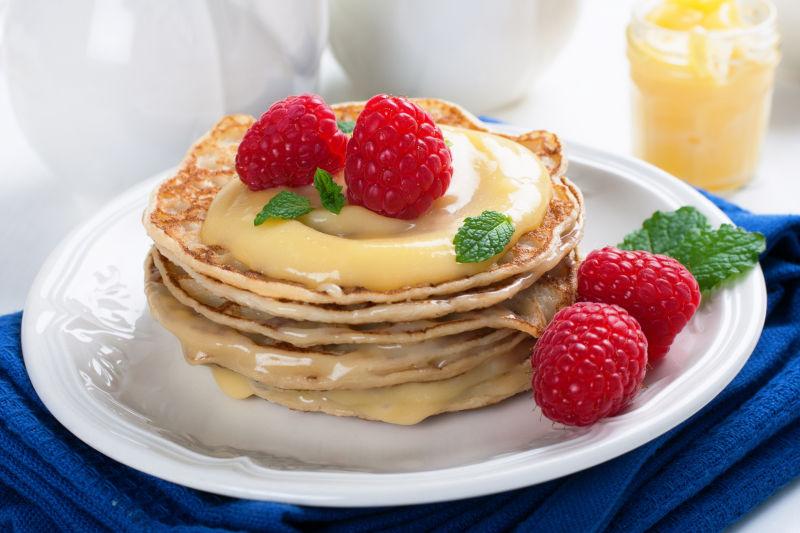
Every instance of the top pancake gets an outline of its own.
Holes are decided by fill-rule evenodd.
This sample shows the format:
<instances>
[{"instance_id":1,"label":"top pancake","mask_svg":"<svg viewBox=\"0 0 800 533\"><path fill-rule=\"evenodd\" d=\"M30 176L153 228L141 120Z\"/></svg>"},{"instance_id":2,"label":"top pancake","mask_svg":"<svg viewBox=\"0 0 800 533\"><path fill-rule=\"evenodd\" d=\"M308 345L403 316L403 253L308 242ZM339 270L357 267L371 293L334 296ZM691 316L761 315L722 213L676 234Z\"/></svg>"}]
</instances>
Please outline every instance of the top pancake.
<instances>
[{"instance_id":1,"label":"top pancake","mask_svg":"<svg viewBox=\"0 0 800 533\"><path fill-rule=\"evenodd\" d=\"M223 248L205 245L200 238L200 231L208 209L217 192L228 182L238 178L235 171L235 157L239 142L254 120L251 116L233 115L223 118L191 148L175 175L161 184L153 193L143 219L147 232L160 250L173 260L198 273L221 282L265 297L309 303L347 305L370 302L383 303L423 299L466 291L473 288L486 286L534 269L543 261L552 262L570 253L561 246L564 236L572 234L576 243L582 231L583 217L582 198L578 189L563 175L566 165L558 138L552 133L536 131L516 136L502 135L526 146L538 156L549 172L553 185L553 196L544 219L538 228L522 236L517 243L487 270L470 276L437 284L411 287L383 292L357 287L343 287L331 284L316 289L288 281L271 278L250 269L236 260ZM437 123L483 131L487 131L476 118L454 104L435 99L420 99L414 101L428 111ZM363 103L346 103L332 106L339 120L354 120L363 108Z\"/></svg>"}]
</instances>

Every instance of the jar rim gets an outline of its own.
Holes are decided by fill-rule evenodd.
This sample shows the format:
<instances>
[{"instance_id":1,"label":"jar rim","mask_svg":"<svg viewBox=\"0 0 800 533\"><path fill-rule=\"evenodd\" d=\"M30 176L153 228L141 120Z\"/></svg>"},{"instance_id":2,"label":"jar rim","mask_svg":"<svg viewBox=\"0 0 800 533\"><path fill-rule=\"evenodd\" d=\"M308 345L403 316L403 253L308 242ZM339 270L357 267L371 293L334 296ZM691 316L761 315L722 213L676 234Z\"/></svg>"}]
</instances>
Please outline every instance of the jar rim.
<instances>
[{"instance_id":1,"label":"jar rim","mask_svg":"<svg viewBox=\"0 0 800 533\"><path fill-rule=\"evenodd\" d=\"M766 32L777 32L777 10L773 2L769 0L739 0L740 3L744 3L755 8L762 8L765 17L754 24L741 28L715 29L704 29L705 33L712 38L716 37L726 39L739 38ZM631 22L641 26L651 31L656 31L664 35L676 36L685 35L689 31L670 29L659 26L647 19L648 15L656 5L664 2L664 0L640 0L633 6Z\"/></svg>"}]
</instances>

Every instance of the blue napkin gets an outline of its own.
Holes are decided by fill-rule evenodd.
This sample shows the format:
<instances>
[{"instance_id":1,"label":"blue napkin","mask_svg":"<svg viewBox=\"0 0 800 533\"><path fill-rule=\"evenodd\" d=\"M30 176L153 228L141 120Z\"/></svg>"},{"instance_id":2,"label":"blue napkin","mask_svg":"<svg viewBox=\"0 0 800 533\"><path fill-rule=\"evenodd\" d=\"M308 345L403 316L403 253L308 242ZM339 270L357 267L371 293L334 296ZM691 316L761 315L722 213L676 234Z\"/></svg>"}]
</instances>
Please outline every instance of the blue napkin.
<instances>
[{"instance_id":1,"label":"blue napkin","mask_svg":"<svg viewBox=\"0 0 800 533\"><path fill-rule=\"evenodd\" d=\"M31 387L22 361L19 334L21 313L0 317L0 528L27 531L63 529L72 531L177 529L182 531L265 530L287 531L309 529L348 530L462 530L613 531L718 531L735 521L800 474L800 321L800 216L756 216L720 199L711 197L737 224L766 234L769 245L762 259L769 292L767 323L760 342L744 369L717 398L683 425L623 456L580 473L529 488L457 502L391 508L329 509L232 499L208 494L156 479L110 460L73 437L50 416Z\"/></svg>"}]
</instances>

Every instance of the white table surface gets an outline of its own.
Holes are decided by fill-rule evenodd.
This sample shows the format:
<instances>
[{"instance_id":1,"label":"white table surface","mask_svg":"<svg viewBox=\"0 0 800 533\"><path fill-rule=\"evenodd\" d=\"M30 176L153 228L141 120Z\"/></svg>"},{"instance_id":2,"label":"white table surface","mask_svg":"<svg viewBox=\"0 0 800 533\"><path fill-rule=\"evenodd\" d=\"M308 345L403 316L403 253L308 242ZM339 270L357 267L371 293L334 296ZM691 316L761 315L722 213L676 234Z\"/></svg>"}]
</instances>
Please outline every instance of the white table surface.
<instances>
[{"instance_id":1,"label":"white table surface","mask_svg":"<svg viewBox=\"0 0 800 533\"><path fill-rule=\"evenodd\" d=\"M630 123L627 64L625 60L623 31L629 10L630 0L611 2L586 2L573 39L546 75L523 101L486 113L514 124L555 131L564 138L620 153L630 153ZM87 195L78 184L61 182L57 174L45 166L25 139L15 120L0 64L0 239L5 255L0 265L0 313L21 309L28 288L42 261L65 234L108 198ZM729 196L731 200L756 212L784 213L800 211L800 82L781 72L776 86L772 117L758 175L749 186ZM735 526L734 530L750 532L773 531L797 531L795 512L800 508L800 480L781 491ZM320 91L331 102L363 98L348 81L337 63L327 52L323 60ZM175 153L176 162L183 156Z\"/></svg>"}]
</instances>

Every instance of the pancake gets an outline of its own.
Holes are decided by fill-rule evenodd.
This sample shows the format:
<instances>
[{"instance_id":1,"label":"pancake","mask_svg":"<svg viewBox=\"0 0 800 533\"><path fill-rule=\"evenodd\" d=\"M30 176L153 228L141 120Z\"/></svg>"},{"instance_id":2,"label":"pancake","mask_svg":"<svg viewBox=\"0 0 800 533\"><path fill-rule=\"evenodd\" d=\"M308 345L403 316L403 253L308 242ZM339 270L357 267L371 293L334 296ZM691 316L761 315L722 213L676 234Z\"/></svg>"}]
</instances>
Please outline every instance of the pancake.
<instances>
[{"instance_id":1,"label":"pancake","mask_svg":"<svg viewBox=\"0 0 800 533\"><path fill-rule=\"evenodd\" d=\"M335 217L321 209L315 191L296 190L318 208L305 219L266 223L254 230L253 217L276 190L252 193L239 181L234 168L238 144L255 119L240 114L223 118L191 148L175 174L153 191L142 221L154 244L145 264L145 290L152 316L179 339L187 363L210 367L220 388L233 398L259 397L292 409L411 425L440 413L477 408L492 404L531 388L530 350L554 314L576 298L577 246L583 234L583 198L565 175L566 165L557 136L540 130L517 136L499 135L516 143L488 135L479 121L460 107L438 99L415 100L443 127L460 180L425 214L405 225L352 205ZM483 210L503 210L515 224L515 234L505 252L483 263L456 264L451 238L465 217L477 215ZM348 103L332 106L339 120L355 120L364 103Z\"/></svg>"},{"instance_id":2,"label":"pancake","mask_svg":"<svg viewBox=\"0 0 800 533\"><path fill-rule=\"evenodd\" d=\"M254 119L243 115L235 115L224 118L190 150L175 176L165 181L153 194L144 215L144 225L161 253L190 272L214 280L225 286L241 289L268 299L317 304L350 305L368 303L385 303L431 299L438 296L461 293L480 287L488 287L513 277L539 270L547 263L554 265L571 250L562 245L565 239L576 244L582 234L583 216L582 199L579 190L564 176L565 164L558 139L555 135L540 131L517 136L504 136L524 145L536 154L549 173L553 187L553 194L542 222L536 229L525 234L487 270L462 278L431 285L423 285L388 291L378 291L357 287L344 287L329 283L313 288L298 283L270 278L237 262L225 248L206 246L200 238L201 227L213 199L224 185L235 179L234 160L238 143ZM485 131L476 119L455 105L435 100L418 100L436 121L443 124ZM364 105L352 103L333 106L338 117L345 119L356 115Z\"/></svg>"},{"instance_id":3,"label":"pancake","mask_svg":"<svg viewBox=\"0 0 800 533\"><path fill-rule=\"evenodd\" d=\"M242 306L277 317L334 324L367 324L379 322L405 322L442 317L449 314L466 312L486 308L510 299L532 286L541 276L555 268L576 246L575 234L573 233L557 246L557 253L540 263L535 269L520 275L508 278L492 285L430 299L377 304L358 304L346 306L327 304L314 304L264 297L245 290L227 285L217 280L194 271L190 267L177 263L184 271L192 277L198 286L209 293ZM172 257L159 249L160 254L169 258L171 263L176 263Z\"/></svg>"},{"instance_id":4,"label":"pancake","mask_svg":"<svg viewBox=\"0 0 800 533\"><path fill-rule=\"evenodd\" d=\"M299 411L320 412L337 416L349 416L401 425L414 425L436 414L479 408L494 404L531 388L530 347L521 345L503 355L490 359L467 372L446 380L423 383L407 383L389 387L357 390L307 391L284 390L247 380L234 373L214 374L222 389L233 388L240 398L247 397L248 392L274 403Z\"/></svg>"},{"instance_id":5,"label":"pancake","mask_svg":"<svg viewBox=\"0 0 800 533\"><path fill-rule=\"evenodd\" d=\"M574 253L563 260L561 264L514 297L492 308L468 313L454 313L435 320L417 320L399 323L378 323L358 326L338 325L321 322L285 319L229 301L207 290L181 268L162 256L154 249L152 253L153 264L158 270L165 287L177 301L213 322L241 331L265 336L278 341L302 347L326 344L411 343L481 329L514 329L536 338L557 310L573 302L577 264Z\"/></svg>"},{"instance_id":6,"label":"pancake","mask_svg":"<svg viewBox=\"0 0 800 533\"><path fill-rule=\"evenodd\" d=\"M263 384L285 389L325 390L377 388L408 382L422 382L446 379L467 371L491 358L506 353L521 343L531 347L531 336L508 329L490 330L482 328L453 335L404 344L334 345L329 344L305 348L275 342L268 338L249 336L237 330L211 321L174 299L164 285L159 272L148 258L145 290L153 316L181 341L185 357L189 363L222 366Z\"/></svg>"}]
</instances>

